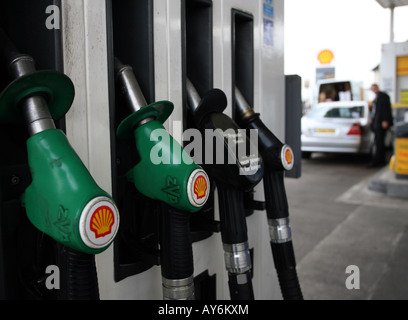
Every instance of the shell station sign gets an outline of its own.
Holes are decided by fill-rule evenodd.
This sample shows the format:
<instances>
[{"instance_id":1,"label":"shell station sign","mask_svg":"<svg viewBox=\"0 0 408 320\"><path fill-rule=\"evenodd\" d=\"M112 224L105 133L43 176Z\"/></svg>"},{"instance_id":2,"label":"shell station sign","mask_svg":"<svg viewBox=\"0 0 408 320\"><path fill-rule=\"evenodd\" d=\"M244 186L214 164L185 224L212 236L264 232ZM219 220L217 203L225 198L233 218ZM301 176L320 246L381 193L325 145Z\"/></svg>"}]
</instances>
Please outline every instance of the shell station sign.
<instances>
[{"instance_id":1,"label":"shell station sign","mask_svg":"<svg viewBox=\"0 0 408 320\"><path fill-rule=\"evenodd\" d=\"M320 63L326 65L331 64L331 63L334 59L334 54L331 50L325 49L326 50L322 50L318 55L318 59Z\"/></svg>"}]
</instances>

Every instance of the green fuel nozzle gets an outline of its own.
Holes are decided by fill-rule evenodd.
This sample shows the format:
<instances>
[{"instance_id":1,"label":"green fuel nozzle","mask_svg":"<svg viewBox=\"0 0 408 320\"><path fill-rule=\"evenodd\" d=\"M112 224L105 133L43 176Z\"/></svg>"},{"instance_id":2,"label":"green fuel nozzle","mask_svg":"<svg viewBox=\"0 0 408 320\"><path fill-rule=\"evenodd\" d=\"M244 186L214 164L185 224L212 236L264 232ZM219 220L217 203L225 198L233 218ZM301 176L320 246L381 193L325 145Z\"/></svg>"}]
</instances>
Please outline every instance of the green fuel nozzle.
<instances>
[{"instance_id":1,"label":"green fuel nozzle","mask_svg":"<svg viewBox=\"0 0 408 320\"><path fill-rule=\"evenodd\" d=\"M81 160L69 143L64 133L56 128L54 121L62 118L71 106L75 93L72 81L64 74L54 71L36 71L33 57L19 53L2 29L0 29L0 53L7 63L10 75L15 79L0 95L0 119L2 123L15 124L26 123L30 137L27 141L28 161L32 177L32 182L23 195L21 200L29 219L34 226L60 243L77 251L89 254L96 254L106 250L115 238L119 225L119 215L118 210L110 195L98 186Z\"/></svg>"},{"instance_id":2,"label":"green fuel nozzle","mask_svg":"<svg viewBox=\"0 0 408 320\"><path fill-rule=\"evenodd\" d=\"M124 65L116 58L115 65L116 81L118 88L124 97L132 114L123 121L118 128L117 135L119 139L134 139L140 160L127 175L129 181L133 183L137 190L149 198L161 201L177 209L192 212L197 212L203 207L207 200L210 192L210 184L209 179L205 171L193 161L180 145L165 129L163 125L174 109L174 105L168 101L161 101L148 105L140 88L132 69L129 65Z\"/></svg>"}]
</instances>

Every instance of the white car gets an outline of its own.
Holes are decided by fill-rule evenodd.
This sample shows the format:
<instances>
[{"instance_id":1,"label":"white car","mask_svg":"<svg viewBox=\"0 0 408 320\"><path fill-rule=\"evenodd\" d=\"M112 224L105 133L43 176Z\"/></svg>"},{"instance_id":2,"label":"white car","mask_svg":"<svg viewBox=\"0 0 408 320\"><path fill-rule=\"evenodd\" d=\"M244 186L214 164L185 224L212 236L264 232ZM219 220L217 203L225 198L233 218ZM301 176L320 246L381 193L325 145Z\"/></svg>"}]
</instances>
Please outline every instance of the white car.
<instances>
[{"instance_id":1,"label":"white car","mask_svg":"<svg viewBox=\"0 0 408 320\"><path fill-rule=\"evenodd\" d=\"M302 146L302 155L306 158L310 157L313 152L334 153L351 153L372 154L374 146L374 135L370 128L371 118L368 103L364 101L340 101L336 102L330 102L320 103L305 115L303 116L301 124L302 132L301 138Z\"/></svg>"}]
</instances>

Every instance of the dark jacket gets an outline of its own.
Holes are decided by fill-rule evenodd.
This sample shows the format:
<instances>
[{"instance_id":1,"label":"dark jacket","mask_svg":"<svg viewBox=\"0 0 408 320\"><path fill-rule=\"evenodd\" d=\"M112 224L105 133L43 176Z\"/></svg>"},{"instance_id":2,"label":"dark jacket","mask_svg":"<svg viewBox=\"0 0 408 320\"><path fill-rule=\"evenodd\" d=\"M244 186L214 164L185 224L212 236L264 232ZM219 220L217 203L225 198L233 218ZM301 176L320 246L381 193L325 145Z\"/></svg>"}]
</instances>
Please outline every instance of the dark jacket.
<instances>
[{"instance_id":1,"label":"dark jacket","mask_svg":"<svg viewBox=\"0 0 408 320\"><path fill-rule=\"evenodd\" d=\"M387 121L389 123L390 127L393 125L393 118L390 99L389 95L383 92L379 92L374 102L376 104L376 108L372 122L371 126L373 131L380 130L382 130L382 123L383 121Z\"/></svg>"}]
</instances>

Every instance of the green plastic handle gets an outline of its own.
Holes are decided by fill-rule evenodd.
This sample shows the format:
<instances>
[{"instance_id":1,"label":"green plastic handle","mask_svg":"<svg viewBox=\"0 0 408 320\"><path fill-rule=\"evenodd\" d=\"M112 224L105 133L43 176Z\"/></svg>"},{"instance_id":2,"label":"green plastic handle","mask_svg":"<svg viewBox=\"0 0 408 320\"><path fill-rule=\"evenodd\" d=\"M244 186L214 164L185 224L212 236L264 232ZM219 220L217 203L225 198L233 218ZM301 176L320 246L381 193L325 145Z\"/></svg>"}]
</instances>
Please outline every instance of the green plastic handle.
<instances>
[{"instance_id":1,"label":"green plastic handle","mask_svg":"<svg viewBox=\"0 0 408 320\"><path fill-rule=\"evenodd\" d=\"M106 250L115 238L119 225L119 215L118 210L110 195L101 189L96 183L85 166L69 143L64 133L56 129L41 132L33 136L27 141L28 159L32 177L32 182L23 195L22 202L26 210L28 218L36 228L63 244L78 251L90 254L97 254Z\"/></svg>"},{"instance_id":2,"label":"green plastic handle","mask_svg":"<svg viewBox=\"0 0 408 320\"><path fill-rule=\"evenodd\" d=\"M135 129L134 134L137 149L139 153L141 160L127 175L128 180L135 184L135 186L141 193L150 198L164 202L175 208L185 211L196 212L202 208L207 200L210 192L210 184L208 176L204 170L192 160L190 156L186 153L180 145L166 130L160 121L155 120L142 125Z\"/></svg>"}]
</instances>

